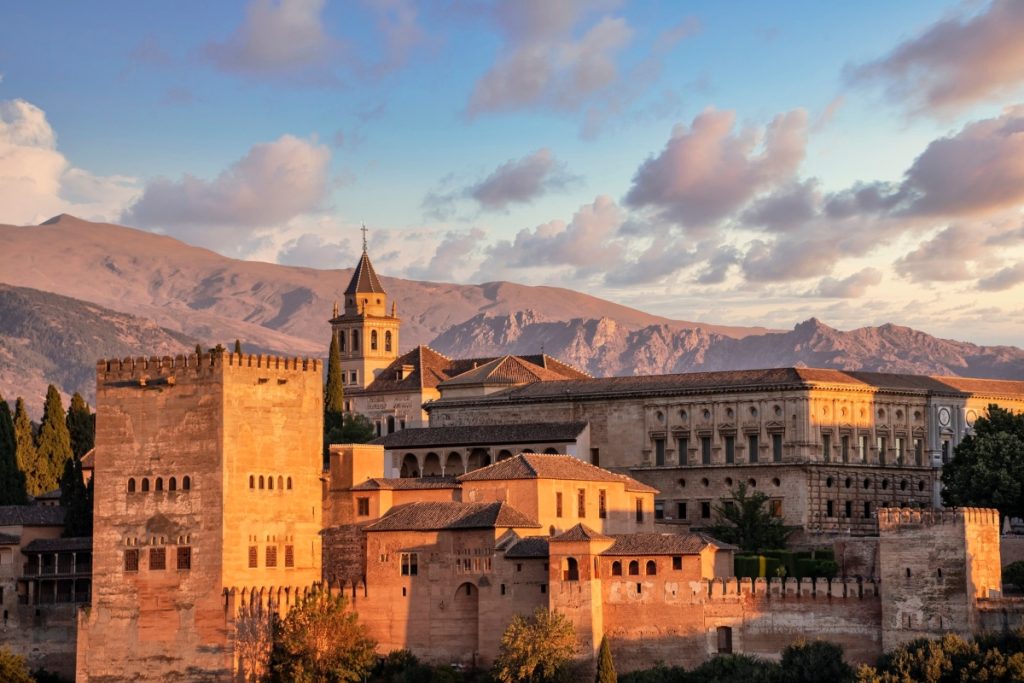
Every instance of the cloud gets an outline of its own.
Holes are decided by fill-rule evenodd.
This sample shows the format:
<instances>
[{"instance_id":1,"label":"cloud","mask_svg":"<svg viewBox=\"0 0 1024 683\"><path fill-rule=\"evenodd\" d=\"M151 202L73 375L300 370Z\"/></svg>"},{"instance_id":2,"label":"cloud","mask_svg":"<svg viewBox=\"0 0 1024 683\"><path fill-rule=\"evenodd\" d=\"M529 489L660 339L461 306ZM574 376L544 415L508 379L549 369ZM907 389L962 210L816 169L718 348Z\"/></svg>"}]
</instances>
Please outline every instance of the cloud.
<instances>
[{"instance_id":1,"label":"cloud","mask_svg":"<svg viewBox=\"0 0 1024 683\"><path fill-rule=\"evenodd\" d=\"M417 5L409 0L365 0L374 12L377 27L382 39L383 55L379 62L369 69L373 75L380 75L391 71L404 65L416 48L430 43L430 37L418 23Z\"/></svg>"},{"instance_id":2,"label":"cloud","mask_svg":"<svg viewBox=\"0 0 1024 683\"><path fill-rule=\"evenodd\" d=\"M425 263L415 263L406 267L405 272L406 276L414 279L439 281L452 281L454 269L467 262L481 246L482 240L486 237L486 233L477 227L464 231L449 231L444 234L443 238L436 248L431 258Z\"/></svg>"},{"instance_id":3,"label":"cloud","mask_svg":"<svg viewBox=\"0 0 1024 683\"><path fill-rule=\"evenodd\" d=\"M248 238L254 228L268 228L279 225L299 215L318 209L326 198L328 189L330 152L325 145L285 134L276 141L254 145L245 156L220 173L215 179L207 180L187 175L178 180L159 178L148 182L141 196L124 212L122 219L129 224L162 229L182 237L191 243L217 248L235 244Z\"/></svg>"},{"instance_id":4,"label":"cloud","mask_svg":"<svg viewBox=\"0 0 1024 683\"><path fill-rule=\"evenodd\" d=\"M502 210L512 203L527 203L549 192L562 189L574 179L566 172L564 164L557 161L549 149L544 148L518 160L511 160L501 165L483 180L467 189L467 194L486 210Z\"/></svg>"},{"instance_id":5,"label":"cloud","mask_svg":"<svg viewBox=\"0 0 1024 683\"><path fill-rule=\"evenodd\" d=\"M867 267L842 279L830 277L822 278L817 287L811 294L813 296L829 298L859 298L863 296L868 288L879 284L882 279L882 271L872 267Z\"/></svg>"},{"instance_id":6,"label":"cloud","mask_svg":"<svg viewBox=\"0 0 1024 683\"><path fill-rule=\"evenodd\" d=\"M994 0L989 6L973 16L958 16L944 19L932 25L920 35L899 45L882 59L847 69L847 81L859 85L883 84L888 98L897 103L911 102L914 109L942 112L955 110L1016 91L1024 82L1024 6L1020 0Z\"/></svg>"},{"instance_id":7,"label":"cloud","mask_svg":"<svg viewBox=\"0 0 1024 683\"><path fill-rule=\"evenodd\" d=\"M322 236L315 233L304 233L298 237L288 241L283 245L278 252L276 261L281 264L326 269L336 269L350 266L356 252L351 242L346 239L334 242L325 241Z\"/></svg>"},{"instance_id":8,"label":"cloud","mask_svg":"<svg viewBox=\"0 0 1024 683\"><path fill-rule=\"evenodd\" d=\"M818 184L814 178L801 182L795 181L780 188L775 192L761 197L754 201L744 213L742 219L747 225L765 228L773 232L783 232L790 231L806 224L818 215L821 199L821 195L817 188Z\"/></svg>"},{"instance_id":9,"label":"cloud","mask_svg":"<svg viewBox=\"0 0 1024 683\"><path fill-rule=\"evenodd\" d=\"M983 278L978 281L978 288L985 291L1003 291L1024 283L1024 262L1017 262L1019 263L1006 267L987 277Z\"/></svg>"},{"instance_id":10,"label":"cloud","mask_svg":"<svg viewBox=\"0 0 1024 683\"><path fill-rule=\"evenodd\" d=\"M94 220L109 220L118 214L123 206L138 192L137 180L126 176L98 176L73 166L58 149L56 133L50 125L43 110L24 100L0 101L0 222L19 224L35 224L63 211Z\"/></svg>"},{"instance_id":11,"label":"cloud","mask_svg":"<svg viewBox=\"0 0 1024 683\"><path fill-rule=\"evenodd\" d=\"M644 161L635 174L624 204L630 207L654 209L664 219L693 228L707 228L743 206L756 194L790 182L804 157L806 144L807 116L801 109L777 116L765 129L747 127L734 133L735 117L734 112L709 109L697 116L689 128L678 124L661 154Z\"/></svg>"},{"instance_id":12,"label":"cloud","mask_svg":"<svg viewBox=\"0 0 1024 683\"><path fill-rule=\"evenodd\" d=\"M204 54L213 64L224 71L251 76L291 76L298 75L318 81L333 80L328 67L332 58L337 57L341 44L327 33L321 16L325 0L252 0L247 8L244 21L225 41L208 43L204 49Z\"/></svg>"},{"instance_id":13,"label":"cloud","mask_svg":"<svg viewBox=\"0 0 1024 683\"><path fill-rule=\"evenodd\" d=\"M988 250L975 227L962 224L957 224L944 228L922 243L914 250L897 260L895 267L900 274L915 282L929 282L940 281L945 282L969 280L974 277L970 264L971 261L986 254Z\"/></svg>"}]
</instances>

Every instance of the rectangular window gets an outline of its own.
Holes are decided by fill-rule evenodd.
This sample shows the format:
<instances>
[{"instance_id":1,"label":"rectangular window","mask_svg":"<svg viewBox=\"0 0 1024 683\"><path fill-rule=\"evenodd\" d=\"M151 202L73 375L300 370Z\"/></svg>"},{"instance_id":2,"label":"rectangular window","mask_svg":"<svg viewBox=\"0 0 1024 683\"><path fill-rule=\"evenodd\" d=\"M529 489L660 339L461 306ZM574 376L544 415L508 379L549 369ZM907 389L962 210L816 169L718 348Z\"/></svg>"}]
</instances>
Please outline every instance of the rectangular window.
<instances>
[{"instance_id":1,"label":"rectangular window","mask_svg":"<svg viewBox=\"0 0 1024 683\"><path fill-rule=\"evenodd\" d=\"M736 506L734 501L724 501L723 508L725 512L731 515L736 513Z\"/></svg>"},{"instance_id":2,"label":"rectangular window","mask_svg":"<svg viewBox=\"0 0 1024 683\"><path fill-rule=\"evenodd\" d=\"M849 461L850 435L844 435L841 437L842 457L842 463L848 463Z\"/></svg>"},{"instance_id":3,"label":"rectangular window","mask_svg":"<svg viewBox=\"0 0 1024 683\"><path fill-rule=\"evenodd\" d=\"M834 503L831 499L826 502L826 517L830 518L834 518Z\"/></svg>"},{"instance_id":4,"label":"rectangular window","mask_svg":"<svg viewBox=\"0 0 1024 683\"><path fill-rule=\"evenodd\" d=\"M265 567L270 568L275 568L277 565L277 545L268 545L265 550Z\"/></svg>"},{"instance_id":5,"label":"rectangular window","mask_svg":"<svg viewBox=\"0 0 1024 683\"><path fill-rule=\"evenodd\" d=\"M191 570L191 548L187 546L177 547L177 570Z\"/></svg>"},{"instance_id":6,"label":"rectangular window","mask_svg":"<svg viewBox=\"0 0 1024 683\"><path fill-rule=\"evenodd\" d=\"M905 464L905 452L904 450L905 438L901 437L896 437L895 440L896 458L896 462L900 465Z\"/></svg>"},{"instance_id":7,"label":"rectangular window","mask_svg":"<svg viewBox=\"0 0 1024 683\"><path fill-rule=\"evenodd\" d=\"M950 461L950 440L943 440L941 448L941 455L943 464L948 464Z\"/></svg>"},{"instance_id":8,"label":"rectangular window","mask_svg":"<svg viewBox=\"0 0 1024 683\"><path fill-rule=\"evenodd\" d=\"M577 496L577 516L580 518L585 518L586 514L586 493L585 489L578 489Z\"/></svg>"},{"instance_id":9,"label":"rectangular window","mask_svg":"<svg viewBox=\"0 0 1024 683\"><path fill-rule=\"evenodd\" d=\"M886 465L886 451L887 447L886 438L883 436L878 436L877 439L878 461L879 465Z\"/></svg>"},{"instance_id":10,"label":"rectangular window","mask_svg":"<svg viewBox=\"0 0 1024 683\"><path fill-rule=\"evenodd\" d=\"M401 553L401 575L406 576L416 576L418 573L418 553Z\"/></svg>"},{"instance_id":11,"label":"rectangular window","mask_svg":"<svg viewBox=\"0 0 1024 683\"><path fill-rule=\"evenodd\" d=\"M655 461L655 466L665 466L665 452L666 444L664 438L654 439Z\"/></svg>"},{"instance_id":12,"label":"rectangular window","mask_svg":"<svg viewBox=\"0 0 1024 683\"><path fill-rule=\"evenodd\" d=\"M664 518L664 512L665 504L663 500L655 500L654 505L654 517L659 520Z\"/></svg>"},{"instance_id":13,"label":"rectangular window","mask_svg":"<svg viewBox=\"0 0 1024 683\"><path fill-rule=\"evenodd\" d=\"M783 450L783 435L780 433L773 433L771 436L772 440L773 462L782 462Z\"/></svg>"},{"instance_id":14,"label":"rectangular window","mask_svg":"<svg viewBox=\"0 0 1024 683\"><path fill-rule=\"evenodd\" d=\"M607 496L606 491L602 489L603 490L599 490L599 518L603 519L607 518Z\"/></svg>"},{"instance_id":15,"label":"rectangular window","mask_svg":"<svg viewBox=\"0 0 1024 683\"><path fill-rule=\"evenodd\" d=\"M844 509L846 519L852 517L852 501L846 501L845 504L845 511Z\"/></svg>"},{"instance_id":16,"label":"rectangular window","mask_svg":"<svg viewBox=\"0 0 1024 683\"><path fill-rule=\"evenodd\" d=\"M644 518L643 502L643 498L636 498L635 504L636 510L636 522L643 522Z\"/></svg>"},{"instance_id":17,"label":"rectangular window","mask_svg":"<svg viewBox=\"0 0 1024 683\"><path fill-rule=\"evenodd\" d=\"M682 501L677 502L677 518L683 520L687 519L687 503Z\"/></svg>"},{"instance_id":18,"label":"rectangular window","mask_svg":"<svg viewBox=\"0 0 1024 683\"><path fill-rule=\"evenodd\" d=\"M256 568L258 565L258 550L257 546L249 546L248 551L248 568Z\"/></svg>"},{"instance_id":19,"label":"rectangular window","mask_svg":"<svg viewBox=\"0 0 1024 683\"><path fill-rule=\"evenodd\" d=\"M822 460L827 463L831 461L832 453L832 448L831 433L822 433ZM844 463L845 461L845 451L844 453Z\"/></svg>"},{"instance_id":20,"label":"rectangular window","mask_svg":"<svg viewBox=\"0 0 1024 683\"><path fill-rule=\"evenodd\" d=\"M701 436L701 450L702 464L707 465L711 464L711 436Z\"/></svg>"},{"instance_id":21,"label":"rectangular window","mask_svg":"<svg viewBox=\"0 0 1024 683\"><path fill-rule=\"evenodd\" d=\"M725 437L725 462L732 465L735 461L735 436L729 435Z\"/></svg>"},{"instance_id":22,"label":"rectangular window","mask_svg":"<svg viewBox=\"0 0 1024 683\"><path fill-rule=\"evenodd\" d=\"M701 519L711 519L711 503L708 501L702 501L701 504Z\"/></svg>"},{"instance_id":23,"label":"rectangular window","mask_svg":"<svg viewBox=\"0 0 1024 683\"><path fill-rule=\"evenodd\" d=\"M149 570L166 570L166 549L162 547L159 548L151 548L149 555Z\"/></svg>"},{"instance_id":24,"label":"rectangular window","mask_svg":"<svg viewBox=\"0 0 1024 683\"><path fill-rule=\"evenodd\" d=\"M368 516L370 513L370 502L368 497L358 497L357 500L357 514L360 516Z\"/></svg>"},{"instance_id":25,"label":"rectangular window","mask_svg":"<svg viewBox=\"0 0 1024 683\"><path fill-rule=\"evenodd\" d=\"M864 463L867 462L868 441L868 437L865 435L860 435L858 441L858 455L860 462Z\"/></svg>"},{"instance_id":26,"label":"rectangular window","mask_svg":"<svg viewBox=\"0 0 1024 683\"><path fill-rule=\"evenodd\" d=\"M759 443L758 435L752 434L748 436L749 463L757 463L759 455L758 453Z\"/></svg>"},{"instance_id":27,"label":"rectangular window","mask_svg":"<svg viewBox=\"0 0 1024 683\"><path fill-rule=\"evenodd\" d=\"M139 569L139 549L126 549L124 555L124 571L129 572L137 572Z\"/></svg>"},{"instance_id":28,"label":"rectangular window","mask_svg":"<svg viewBox=\"0 0 1024 683\"><path fill-rule=\"evenodd\" d=\"M783 518L783 509L782 500L776 499L770 501L770 512L772 517L779 518Z\"/></svg>"},{"instance_id":29,"label":"rectangular window","mask_svg":"<svg viewBox=\"0 0 1024 683\"><path fill-rule=\"evenodd\" d=\"M556 492L556 517L562 518L563 514L563 507L562 492Z\"/></svg>"},{"instance_id":30,"label":"rectangular window","mask_svg":"<svg viewBox=\"0 0 1024 683\"><path fill-rule=\"evenodd\" d=\"M683 564L681 556L672 556L672 569L677 571L682 570L682 564Z\"/></svg>"},{"instance_id":31,"label":"rectangular window","mask_svg":"<svg viewBox=\"0 0 1024 683\"><path fill-rule=\"evenodd\" d=\"M679 465L684 466L688 464L688 437L682 436L677 438L678 460Z\"/></svg>"},{"instance_id":32,"label":"rectangular window","mask_svg":"<svg viewBox=\"0 0 1024 683\"><path fill-rule=\"evenodd\" d=\"M285 545L285 567L294 567L294 545Z\"/></svg>"},{"instance_id":33,"label":"rectangular window","mask_svg":"<svg viewBox=\"0 0 1024 683\"><path fill-rule=\"evenodd\" d=\"M864 519L871 519L871 502L865 501L863 504L863 515Z\"/></svg>"},{"instance_id":34,"label":"rectangular window","mask_svg":"<svg viewBox=\"0 0 1024 683\"><path fill-rule=\"evenodd\" d=\"M918 466L923 466L924 462L923 449L923 440L919 438L914 440L913 444L915 456L915 464Z\"/></svg>"},{"instance_id":35,"label":"rectangular window","mask_svg":"<svg viewBox=\"0 0 1024 683\"><path fill-rule=\"evenodd\" d=\"M721 626L717 628L717 649L719 654L731 654L733 651L732 636L732 628L727 626Z\"/></svg>"},{"instance_id":36,"label":"rectangular window","mask_svg":"<svg viewBox=\"0 0 1024 683\"><path fill-rule=\"evenodd\" d=\"M600 453L598 448L590 448L591 456L591 464L596 466L600 466Z\"/></svg>"}]
</instances>

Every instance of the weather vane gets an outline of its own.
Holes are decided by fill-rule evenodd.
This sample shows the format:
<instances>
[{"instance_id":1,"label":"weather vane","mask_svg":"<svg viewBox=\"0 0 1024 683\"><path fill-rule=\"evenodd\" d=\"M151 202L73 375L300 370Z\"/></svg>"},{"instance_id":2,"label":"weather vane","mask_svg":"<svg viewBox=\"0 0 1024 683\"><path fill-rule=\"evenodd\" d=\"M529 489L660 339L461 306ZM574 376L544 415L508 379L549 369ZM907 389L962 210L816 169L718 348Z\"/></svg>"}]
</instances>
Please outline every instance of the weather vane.
<instances>
[{"instance_id":1,"label":"weather vane","mask_svg":"<svg viewBox=\"0 0 1024 683\"><path fill-rule=\"evenodd\" d=\"M366 253L367 251L367 229L364 222L361 229L362 234L363 252Z\"/></svg>"}]
</instances>

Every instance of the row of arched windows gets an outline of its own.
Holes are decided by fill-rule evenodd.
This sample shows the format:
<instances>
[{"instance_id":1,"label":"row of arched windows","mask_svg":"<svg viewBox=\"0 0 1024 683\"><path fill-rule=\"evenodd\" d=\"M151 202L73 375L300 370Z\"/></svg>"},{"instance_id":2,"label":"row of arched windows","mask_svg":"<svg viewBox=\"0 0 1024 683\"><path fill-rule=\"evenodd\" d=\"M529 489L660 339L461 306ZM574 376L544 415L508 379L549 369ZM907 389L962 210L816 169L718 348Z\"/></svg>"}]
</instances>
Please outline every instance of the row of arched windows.
<instances>
[{"instance_id":1,"label":"row of arched windows","mask_svg":"<svg viewBox=\"0 0 1024 683\"><path fill-rule=\"evenodd\" d=\"M163 477L156 477L151 480L149 477L144 477L137 481L134 477L127 480L127 493L156 491L154 492L161 492L165 490L165 481ZM179 483L177 478L173 476L166 479L166 490L172 492L179 491ZM191 489L191 480L190 476L186 475L181 479L180 486L180 490L187 491Z\"/></svg>"},{"instance_id":2,"label":"row of arched windows","mask_svg":"<svg viewBox=\"0 0 1024 683\"><path fill-rule=\"evenodd\" d=\"M338 332L339 350L344 353L349 347L353 353L360 351L360 330L354 329L349 333L342 331ZM375 351L379 349L379 336L377 330L371 330L369 337L369 349ZM385 331L383 337L383 343L384 351L388 352L392 351L393 345L393 336L391 331Z\"/></svg>"},{"instance_id":3,"label":"row of arched windows","mask_svg":"<svg viewBox=\"0 0 1024 683\"><path fill-rule=\"evenodd\" d=\"M628 563L627 570L629 576L640 576L641 563L637 560L633 560ZM657 563L653 560L649 560L644 564L645 575L652 576L657 574ZM612 564L612 576L623 576L623 566L621 561L614 561Z\"/></svg>"},{"instance_id":4,"label":"row of arched windows","mask_svg":"<svg viewBox=\"0 0 1024 683\"><path fill-rule=\"evenodd\" d=\"M275 478L272 474L267 476L261 475L249 475L249 489L271 490L275 490ZM276 488L279 490L292 490L293 486L292 478L289 476L286 478L279 474L276 478Z\"/></svg>"}]
</instances>

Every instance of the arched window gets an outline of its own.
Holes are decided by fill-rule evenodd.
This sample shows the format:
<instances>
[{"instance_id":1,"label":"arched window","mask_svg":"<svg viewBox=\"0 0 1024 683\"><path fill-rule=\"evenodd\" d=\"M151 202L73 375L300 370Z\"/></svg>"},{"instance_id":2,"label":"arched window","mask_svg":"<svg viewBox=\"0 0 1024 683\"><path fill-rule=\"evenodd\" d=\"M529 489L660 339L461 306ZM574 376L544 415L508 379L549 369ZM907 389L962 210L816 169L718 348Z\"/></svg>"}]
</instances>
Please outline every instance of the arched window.
<instances>
[{"instance_id":1,"label":"arched window","mask_svg":"<svg viewBox=\"0 0 1024 683\"><path fill-rule=\"evenodd\" d=\"M274 477L271 475L267 477L267 486L268 490L273 490L274 488Z\"/></svg>"},{"instance_id":2,"label":"arched window","mask_svg":"<svg viewBox=\"0 0 1024 683\"><path fill-rule=\"evenodd\" d=\"M558 453L557 449L549 447L550 448L548 448L544 450L544 454L556 454Z\"/></svg>"},{"instance_id":3,"label":"arched window","mask_svg":"<svg viewBox=\"0 0 1024 683\"><path fill-rule=\"evenodd\" d=\"M161 477L157 477L155 481L155 490L158 491L163 491L164 489L163 480Z\"/></svg>"},{"instance_id":4,"label":"arched window","mask_svg":"<svg viewBox=\"0 0 1024 683\"><path fill-rule=\"evenodd\" d=\"M287 479L287 488L288 490L292 490L292 478L289 476Z\"/></svg>"},{"instance_id":5,"label":"arched window","mask_svg":"<svg viewBox=\"0 0 1024 683\"><path fill-rule=\"evenodd\" d=\"M652 576L657 574L657 566L655 560L649 560L646 564L645 571L646 575Z\"/></svg>"},{"instance_id":6,"label":"arched window","mask_svg":"<svg viewBox=\"0 0 1024 683\"><path fill-rule=\"evenodd\" d=\"M522 453L534 453L536 452L532 449L524 449L523 448Z\"/></svg>"},{"instance_id":7,"label":"arched window","mask_svg":"<svg viewBox=\"0 0 1024 683\"><path fill-rule=\"evenodd\" d=\"M176 491L177 489L177 482L175 477L171 477L169 480L168 485L168 490L171 491Z\"/></svg>"},{"instance_id":8,"label":"arched window","mask_svg":"<svg viewBox=\"0 0 1024 683\"><path fill-rule=\"evenodd\" d=\"M340 353L346 351L346 341L347 335L343 332L337 333L339 348Z\"/></svg>"},{"instance_id":9,"label":"arched window","mask_svg":"<svg viewBox=\"0 0 1024 683\"><path fill-rule=\"evenodd\" d=\"M250 475L249 478L249 488L254 490L255 486L255 479L254 475Z\"/></svg>"},{"instance_id":10,"label":"arched window","mask_svg":"<svg viewBox=\"0 0 1024 683\"><path fill-rule=\"evenodd\" d=\"M150 489L150 483L147 477L142 479L141 487L141 491L144 492L148 492Z\"/></svg>"},{"instance_id":11,"label":"arched window","mask_svg":"<svg viewBox=\"0 0 1024 683\"><path fill-rule=\"evenodd\" d=\"M628 571L629 575L640 575L639 566L639 562L635 560L629 562Z\"/></svg>"},{"instance_id":12,"label":"arched window","mask_svg":"<svg viewBox=\"0 0 1024 683\"><path fill-rule=\"evenodd\" d=\"M283 481L283 477L279 474L277 482L277 486L279 490L283 490L284 488Z\"/></svg>"},{"instance_id":13,"label":"arched window","mask_svg":"<svg viewBox=\"0 0 1024 683\"><path fill-rule=\"evenodd\" d=\"M622 576L622 566L620 561L614 561L612 564L611 571L613 576Z\"/></svg>"},{"instance_id":14,"label":"arched window","mask_svg":"<svg viewBox=\"0 0 1024 683\"><path fill-rule=\"evenodd\" d=\"M258 481L258 488L261 490L265 488L265 480L263 475L260 475Z\"/></svg>"},{"instance_id":15,"label":"arched window","mask_svg":"<svg viewBox=\"0 0 1024 683\"><path fill-rule=\"evenodd\" d=\"M579 581L579 569L577 560L572 557L566 558L563 574L563 580L568 581Z\"/></svg>"},{"instance_id":16,"label":"arched window","mask_svg":"<svg viewBox=\"0 0 1024 683\"><path fill-rule=\"evenodd\" d=\"M134 478L129 478L127 485L127 493L134 493L136 490L136 483Z\"/></svg>"},{"instance_id":17,"label":"arched window","mask_svg":"<svg viewBox=\"0 0 1024 683\"><path fill-rule=\"evenodd\" d=\"M393 434L396 430L395 431L396 424L394 416L387 416L387 428L388 434Z\"/></svg>"},{"instance_id":18,"label":"arched window","mask_svg":"<svg viewBox=\"0 0 1024 683\"><path fill-rule=\"evenodd\" d=\"M375 351L378 350L378 332L375 330L371 330L370 337L370 349Z\"/></svg>"},{"instance_id":19,"label":"arched window","mask_svg":"<svg viewBox=\"0 0 1024 683\"><path fill-rule=\"evenodd\" d=\"M187 475L183 477L182 484L182 490L190 490L191 486L191 478Z\"/></svg>"},{"instance_id":20,"label":"arched window","mask_svg":"<svg viewBox=\"0 0 1024 683\"><path fill-rule=\"evenodd\" d=\"M384 338L384 350L389 353L392 349L392 335L391 331L385 331Z\"/></svg>"},{"instance_id":21,"label":"arched window","mask_svg":"<svg viewBox=\"0 0 1024 683\"><path fill-rule=\"evenodd\" d=\"M359 350L360 335L359 330L352 330L352 341L351 348L353 352L358 352Z\"/></svg>"}]
</instances>

